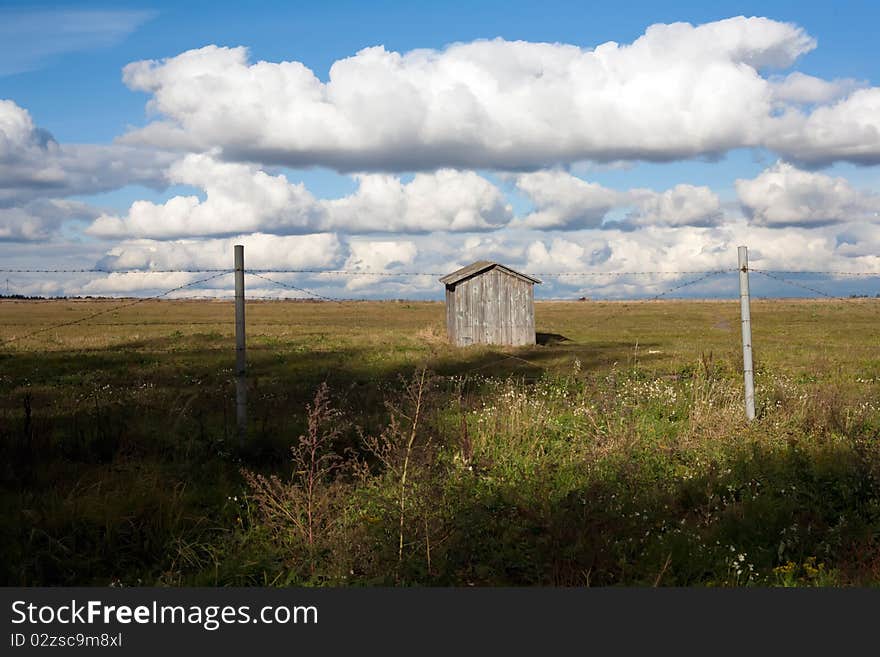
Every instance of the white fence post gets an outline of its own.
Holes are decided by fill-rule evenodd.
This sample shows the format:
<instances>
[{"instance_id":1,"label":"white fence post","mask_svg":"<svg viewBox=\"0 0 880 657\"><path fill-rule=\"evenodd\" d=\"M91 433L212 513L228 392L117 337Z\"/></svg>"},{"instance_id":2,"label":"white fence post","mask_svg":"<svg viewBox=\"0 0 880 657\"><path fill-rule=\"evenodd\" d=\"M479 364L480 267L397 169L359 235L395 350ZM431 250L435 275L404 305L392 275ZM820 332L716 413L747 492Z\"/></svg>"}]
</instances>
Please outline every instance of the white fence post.
<instances>
[{"instance_id":1,"label":"white fence post","mask_svg":"<svg viewBox=\"0 0 880 657\"><path fill-rule=\"evenodd\" d=\"M244 277L244 245L234 245L235 282L235 327L236 349L236 420L239 443L243 446L246 438L247 420L247 408L246 399L247 395L245 333L245 300Z\"/></svg>"},{"instance_id":2,"label":"white fence post","mask_svg":"<svg viewBox=\"0 0 880 657\"><path fill-rule=\"evenodd\" d=\"M750 299L748 269L748 251L746 246L738 246L738 256L740 276L740 290L741 312L743 359L743 368L745 391L745 406L747 419L751 422L755 417L754 383L753 372L752 345L750 311Z\"/></svg>"}]
</instances>

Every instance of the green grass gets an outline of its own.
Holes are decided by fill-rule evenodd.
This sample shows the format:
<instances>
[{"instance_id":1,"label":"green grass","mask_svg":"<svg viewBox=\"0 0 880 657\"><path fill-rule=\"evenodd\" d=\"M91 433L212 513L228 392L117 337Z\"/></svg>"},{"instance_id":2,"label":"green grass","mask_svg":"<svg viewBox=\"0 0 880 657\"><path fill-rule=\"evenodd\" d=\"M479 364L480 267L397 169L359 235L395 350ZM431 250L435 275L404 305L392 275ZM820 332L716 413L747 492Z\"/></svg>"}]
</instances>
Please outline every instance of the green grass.
<instances>
[{"instance_id":1,"label":"green grass","mask_svg":"<svg viewBox=\"0 0 880 657\"><path fill-rule=\"evenodd\" d=\"M336 585L875 585L880 578L880 302L870 299L846 301L757 301L752 304L758 419L748 424L742 415L739 307L733 302L538 302L535 319L543 345L514 349L494 347L454 348L445 344L442 303L252 303L248 305L249 437L243 449L236 444L234 411L232 305L224 302L150 301L79 324L8 342L0 350L0 511L0 584ZM118 304L111 300L25 301L0 301L0 341ZM304 462L291 452L303 436L316 436L320 455L337 454L340 467L304 480ZM326 381L332 410L308 427L307 406ZM428 370L416 423L414 385L423 366ZM296 528L311 508L311 536ZM257 476L278 477L268 489L253 485Z\"/></svg>"}]
</instances>

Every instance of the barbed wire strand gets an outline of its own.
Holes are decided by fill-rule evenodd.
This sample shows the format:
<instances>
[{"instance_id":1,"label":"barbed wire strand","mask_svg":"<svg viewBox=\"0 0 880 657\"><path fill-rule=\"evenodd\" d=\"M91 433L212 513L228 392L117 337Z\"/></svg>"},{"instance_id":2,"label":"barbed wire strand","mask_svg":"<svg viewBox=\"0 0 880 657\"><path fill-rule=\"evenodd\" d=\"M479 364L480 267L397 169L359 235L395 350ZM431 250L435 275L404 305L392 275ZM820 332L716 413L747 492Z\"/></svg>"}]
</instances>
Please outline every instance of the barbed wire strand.
<instances>
[{"instance_id":1,"label":"barbed wire strand","mask_svg":"<svg viewBox=\"0 0 880 657\"><path fill-rule=\"evenodd\" d=\"M640 303L650 302L658 300L679 290L699 283L713 277L733 272L739 270L733 269L726 269L722 270L715 270L707 272L698 272L704 274L697 278L674 285L652 296L641 299L635 298L618 298L596 299L593 302L600 303L604 302L615 303L621 302Z\"/></svg>"},{"instance_id":2,"label":"barbed wire strand","mask_svg":"<svg viewBox=\"0 0 880 657\"><path fill-rule=\"evenodd\" d=\"M791 281L764 270L755 269L749 268L749 271L759 274L768 278L776 280L791 286L806 290L830 299L846 300L843 298L834 296L816 288L793 281Z\"/></svg>"},{"instance_id":3,"label":"barbed wire strand","mask_svg":"<svg viewBox=\"0 0 880 657\"><path fill-rule=\"evenodd\" d=\"M639 276L672 275L684 275L707 274L724 273L738 271L734 268L730 269L716 270L664 270L642 271L625 271L603 272L590 271L572 272L539 272L534 274L535 276L552 277L566 277L570 276L575 277L616 277Z\"/></svg>"},{"instance_id":4,"label":"barbed wire strand","mask_svg":"<svg viewBox=\"0 0 880 657\"><path fill-rule=\"evenodd\" d=\"M762 273L783 274L798 274L821 275L859 276L874 277L880 277L880 272L862 272L831 270L824 271L816 270L773 270L755 269L751 268L748 270Z\"/></svg>"},{"instance_id":5,"label":"barbed wire strand","mask_svg":"<svg viewBox=\"0 0 880 657\"><path fill-rule=\"evenodd\" d=\"M40 273L44 274L77 273L120 274L134 274L159 273L163 274L176 273L207 273L228 272L228 269L137 269L114 270L99 268L67 269L6 269L0 268L0 273ZM377 277L424 276L435 276L440 277L445 274L434 272L380 272L365 270L327 270L305 269L254 269L246 269L246 273L257 274L301 274L324 275L367 276Z\"/></svg>"},{"instance_id":6,"label":"barbed wire strand","mask_svg":"<svg viewBox=\"0 0 880 657\"><path fill-rule=\"evenodd\" d=\"M593 303L601 303L608 302L616 304L621 301L626 301L642 303L655 301L680 289L694 285L718 275L739 271L735 269L726 269L707 272L702 276L671 287L658 293L652 297L641 300L637 299L615 300L597 300ZM509 355L497 360L488 362L466 370L467 374L482 369L503 363L510 360L518 360L533 366L536 364L515 355ZM619 304L613 312L604 314L599 320L606 322L610 319L616 318L629 310L632 306L625 304Z\"/></svg>"},{"instance_id":7,"label":"barbed wire strand","mask_svg":"<svg viewBox=\"0 0 880 657\"><path fill-rule=\"evenodd\" d=\"M344 299L322 294L309 289L273 279L264 275L268 273L354 276L402 277L407 276L440 276L436 273L426 272L376 272L360 270L273 269L250 269L245 272L278 286L303 293L315 299L337 302L363 300L354 298ZM568 272L537 272L534 276L553 277L612 277L703 274L699 278L682 283L646 299L604 299L600 301L653 301L668 295L675 291L698 283L708 278L725 273L739 271L735 268L715 270L651 270L624 272L598 272L594 271ZM100 273L104 274L185 273L208 273L220 275L229 274L230 269L144 269L113 270L101 268L83 269L25 269L3 268L0 273ZM749 268L755 272L830 299L846 300L810 286L783 278L778 274L797 275L866 276L880 277L880 272L859 272L835 270L768 270ZM282 297L250 297L249 300L293 300ZM145 300L158 298L197 283L179 287L157 296L143 298ZM210 299L225 298L214 295L205 295L201 297L186 297ZM216 276L211 276L198 282L210 280Z\"/></svg>"},{"instance_id":8,"label":"barbed wire strand","mask_svg":"<svg viewBox=\"0 0 880 657\"><path fill-rule=\"evenodd\" d=\"M0 269L0 273L92 273L115 274L156 273L161 273L165 274L174 273L224 273L232 270L226 269L139 269L113 270L97 268L85 268L83 269Z\"/></svg>"},{"instance_id":9,"label":"barbed wire strand","mask_svg":"<svg viewBox=\"0 0 880 657\"><path fill-rule=\"evenodd\" d=\"M152 300L156 300L178 291L233 273L230 269L211 276L178 286L156 295L142 298L123 304L92 313L86 316L71 321L63 322L39 329L21 336L14 336L0 342L1 346L20 340L26 339L42 333L57 329L79 324L99 316L134 306Z\"/></svg>"},{"instance_id":10,"label":"barbed wire strand","mask_svg":"<svg viewBox=\"0 0 880 657\"><path fill-rule=\"evenodd\" d=\"M38 273L49 274L72 273L129 274L212 273L228 273L229 269L134 269L116 270L100 268L58 269L0 268L0 273ZM359 270L276 269L255 269L246 269L246 273L257 274L295 274L388 277L441 277L446 274L436 272L414 272L408 271L398 272ZM570 277L611 277L708 274L718 272L735 272L736 268L720 270L672 270L618 271L609 272L591 271L537 272L531 275L539 277L555 278ZM829 270L753 270L776 274L793 274L880 277L880 272Z\"/></svg>"},{"instance_id":11,"label":"barbed wire strand","mask_svg":"<svg viewBox=\"0 0 880 657\"><path fill-rule=\"evenodd\" d=\"M692 280L670 287L670 288L655 295L646 301L655 301L663 297L681 289L697 284L710 278L735 271L735 269L725 269L706 272L702 272L704 275Z\"/></svg>"},{"instance_id":12,"label":"barbed wire strand","mask_svg":"<svg viewBox=\"0 0 880 657\"><path fill-rule=\"evenodd\" d=\"M631 300L621 300L624 301L630 301L634 303L643 302L652 302L668 296L677 291L700 283L714 277L730 273L737 270L718 270L716 271L707 273L694 279L689 280L672 286L646 299L642 300L637 299ZM630 308L625 305L622 307L621 312Z\"/></svg>"},{"instance_id":13,"label":"barbed wire strand","mask_svg":"<svg viewBox=\"0 0 880 657\"><path fill-rule=\"evenodd\" d=\"M312 297L326 301L335 302L339 302L343 301L342 299L334 298L317 293L307 289L273 279L258 273L253 270L248 270L246 273L276 285L306 294L311 295Z\"/></svg>"}]
</instances>

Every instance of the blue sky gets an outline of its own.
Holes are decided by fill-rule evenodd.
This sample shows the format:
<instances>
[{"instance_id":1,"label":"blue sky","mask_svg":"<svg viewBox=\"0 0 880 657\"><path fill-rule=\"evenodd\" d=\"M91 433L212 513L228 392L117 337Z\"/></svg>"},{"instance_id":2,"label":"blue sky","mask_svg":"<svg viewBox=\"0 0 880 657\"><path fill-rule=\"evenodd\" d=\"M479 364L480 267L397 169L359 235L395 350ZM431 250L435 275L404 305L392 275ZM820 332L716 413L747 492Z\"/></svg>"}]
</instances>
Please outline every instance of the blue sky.
<instances>
[{"instance_id":1,"label":"blue sky","mask_svg":"<svg viewBox=\"0 0 880 657\"><path fill-rule=\"evenodd\" d=\"M208 44L248 46L254 60L300 60L324 79L333 62L368 46L381 44L401 52L417 48L440 48L452 42L488 38L569 43L588 47L607 41L630 42L652 23L682 21L701 23L737 15L754 15L795 22L817 38L820 47L803 57L797 68L818 76L880 79L876 26L880 13L880 4L871 1L823 3L793 2L628 2L624 12L619 4L603 2L424 2L211 2L126 2L98 3L76 2L46 4L5 0L0 15L6 17L46 12L46 23L61 11L127 11L143 15L143 21L113 44L84 40L73 51L42 57L38 55L65 27L32 26L13 46L35 54L16 56L33 62L33 70L0 78L3 96L15 98L61 141L109 142L129 125L143 123L145 96L129 91L121 81L121 68L133 60L166 58ZM5 60L14 44L7 41L0 48Z\"/></svg>"},{"instance_id":2,"label":"blue sky","mask_svg":"<svg viewBox=\"0 0 880 657\"><path fill-rule=\"evenodd\" d=\"M774 68L772 52L755 74L769 89L796 71L845 89L825 98L781 103L805 116L847 100L860 89L872 93L880 78L880 47L875 36L880 10L877 2L808 3L798 2L630 2L625 4L572 2L188 2L38 3L7 0L0 9L0 96L28 115L36 130L47 131L70 155L46 168L71 167L63 192L36 193L36 184L13 187L0 205L0 256L35 263L52 256L67 241L86 265L108 257L146 263L133 242L150 238L171 251L183 248L173 240L204 240L206 251L218 247L211 241L236 235L274 233L287 239L312 233L337 236L321 266L375 269L452 267L467 255L510 258L520 267L558 266L583 270L606 266L638 268L638 260L669 261L684 269L700 268L715 245L747 237L775 242L763 249L779 267L872 270L871 248L880 242L875 221L880 176L874 151L851 157L853 126L880 125L863 103L841 115L841 138L829 146L812 132L783 143L770 131L755 140L747 137L716 150L712 133L658 152L653 145L610 143L609 149L625 154L611 163L593 146L576 155L525 156L466 152L447 157L437 144L411 144L403 148L425 149L417 171L387 160L381 144L334 171L341 154L311 157L285 144L298 135L256 134L261 143L254 152L222 137L215 125L185 130L198 146L130 134L158 121L185 122L198 118L176 98L165 112L147 109L163 93L175 93L170 77L156 78L154 93L124 82L122 70L134 61L174 59L204 46L248 47L249 63L299 61L327 84L331 65L373 45L401 54L427 48L442 54L450 44L488 39L574 45L587 52L611 40L625 47L643 36L650 25L685 21L697 27L737 16L758 16L793 26L816 41ZM166 205L175 198L196 197L207 214L220 182L201 182L210 168L220 181L244 180L234 203L264 203L253 188L260 171L303 186L321 204L337 199L346 207L305 208L294 222L283 207L270 216L258 208L247 230L224 232ZM412 217L383 229L387 208L445 206L450 196L458 203L446 218ZM354 198L365 183L351 174L356 169L369 176L396 176L396 182L375 178L376 194L401 194L397 197ZM145 202L160 229L134 228L133 203ZM783 258L787 242L814 250L801 261ZM460 177L411 184L451 164ZM114 218L113 231L89 228L102 212ZM409 288L403 279L394 294L432 295L429 287ZM52 289L73 294L89 283L57 281ZM559 198L547 198L550 179L527 176L552 170ZM591 80L572 78L572 95L590 92ZM622 220L634 225L609 238L608 223ZM691 209L694 219L668 216L668 208ZM708 97L682 107L689 112L712 104ZM651 97L645 95L646 126L654 120ZM830 280L828 289L852 291L851 284ZM97 163L83 174L74 163L86 159ZM137 150L98 154L95 147L124 148ZM99 281L93 288L111 293L138 291L105 287ZM701 42L698 52L713 58L712 45ZM584 290L554 286L561 297ZM198 223L189 233L169 222ZM731 54L731 76L744 64ZM657 288L607 290L649 294ZM386 204L365 219L377 198ZM613 255L606 261L595 255L607 247ZM335 219L308 219L329 211ZM119 160L108 175L107 158ZM401 147L397 136L386 152ZM336 292L362 292L356 285ZM205 152L218 161L206 165ZM491 64L504 73L504 61ZM688 66L671 58L669 66Z\"/></svg>"}]
</instances>

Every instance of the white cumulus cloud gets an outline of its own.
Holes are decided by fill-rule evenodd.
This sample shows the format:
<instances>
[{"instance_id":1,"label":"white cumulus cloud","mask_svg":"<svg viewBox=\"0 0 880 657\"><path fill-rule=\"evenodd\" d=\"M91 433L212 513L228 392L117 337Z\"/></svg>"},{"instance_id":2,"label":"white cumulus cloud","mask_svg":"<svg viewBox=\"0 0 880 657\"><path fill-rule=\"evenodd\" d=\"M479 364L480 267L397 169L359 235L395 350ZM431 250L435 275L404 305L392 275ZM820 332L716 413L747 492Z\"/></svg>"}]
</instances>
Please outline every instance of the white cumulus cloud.
<instances>
[{"instance_id":1,"label":"white cumulus cloud","mask_svg":"<svg viewBox=\"0 0 880 657\"><path fill-rule=\"evenodd\" d=\"M625 224L634 227L649 225L682 226L704 226L715 225L721 222L723 218L720 199L716 193L706 186L695 186L687 184L680 184L662 192L638 189L629 191L628 197L635 208L627 217Z\"/></svg>"},{"instance_id":2,"label":"white cumulus cloud","mask_svg":"<svg viewBox=\"0 0 880 657\"><path fill-rule=\"evenodd\" d=\"M365 274L372 272L392 273L396 271L400 272L403 266L413 264L418 254L418 248L414 242L407 240L395 240L373 241L350 240L348 245L349 249L349 255L344 265L345 270L358 272ZM388 283L387 277L380 276L360 275L348 278L346 285L346 289L353 290L374 287L384 282Z\"/></svg>"},{"instance_id":3,"label":"white cumulus cloud","mask_svg":"<svg viewBox=\"0 0 880 657\"><path fill-rule=\"evenodd\" d=\"M705 226L719 224L723 218L719 197L709 187L680 184L662 192L638 188L625 191L612 190L559 170L546 170L521 175L516 178L516 187L532 201L534 209L523 218L514 222L515 226L545 230L576 230L601 227L630 229L650 225L681 226ZM624 221L605 221L611 210L631 208Z\"/></svg>"},{"instance_id":4,"label":"white cumulus cloud","mask_svg":"<svg viewBox=\"0 0 880 657\"><path fill-rule=\"evenodd\" d=\"M771 79L773 98L779 101L802 104L828 103L843 97L866 84L850 78L827 80L796 71L786 76Z\"/></svg>"},{"instance_id":5,"label":"white cumulus cloud","mask_svg":"<svg viewBox=\"0 0 880 657\"><path fill-rule=\"evenodd\" d=\"M624 195L595 183L585 181L564 171L547 170L520 175L516 180L516 187L534 203L535 210L522 219L521 224L526 227L538 229L576 229L598 227L609 211L623 200Z\"/></svg>"},{"instance_id":6,"label":"white cumulus cloud","mask_svg":"<svg viewBox=\"0 0 880 657\"><path fill-rule=\"evenodd\" d=\"M389 174L362 174L355 176L359 186L354 193L340 199L318 200L300 183L291 183L282 175L273 176L250 164L222 162L204 154L190 154L172 166L167 175L171 182L195 186L205 191L204 201L196 196L176 196L161 204L144 201L133 202L126 216L102 215L86 230L91 235L107 238L137 237L159 239L255 232L286 234L339 230L346 233L385 232L477 231L498 228L511 220L512 210L500 190L475 172L443 169L432 173L417 173L409 183Z\"/></svg>"},{"instance_id":7,"label":"white cumulus cloud","mask_svg":"<svg viewBox=\"0 0 880 657\"><path fill-rule=\"evenodd\" d=\"M124 79L130 88L151 94L150 106L161 118L126 136L129 142L195 150L221 149L223 157L295 166L323 165L342 170L420 170L444 167L511 169L590 159L604 161L627 159L665 160L720 153L735 147L759 145L777 124L772 83L761 75L765 68L786 68L815 46L815 41L797 25L756 17L737 17L696 26L686 23L652 25L632 44L605 43L589 49L567 44L496 40L453 44L441 50L421 49L400 54L377 45L335 62L325 83L299 61L249 63L247 49L209 46L166 59L135 62L125 68Z\"/></svg>"},{"instance_id":8,"label":"white cumulus cloud","mask_svg":"<svg viewBox=\"0 0 880 657\"><path fill-rule=\"evenodd\" d=\"M825 224L866 220L878 221L880 209L880 195L856 189L843 177L832 177L822 173L800 170L788 163L779 162L753 179L738 179L735 184L739 199L744 211L754 224L772 227L797 226L820 226Z\"/></svg>"},{"instance_id":9,"label":"white cumulus cloud","mask_svg":"<svg viewBox=\"0 0 880 657\"><path fill-rule=\"evenodd\" d=\"M858 89L845 98L833 104L818 107L809 114L790 115L784 124L785 128L775 132L768 137L766 144L789 160L812 165L822 165L837 160L844 160L858 164L880 164L880 86L867 89Z\"/></svg>"},{"instance_id":10,"label":"white cumulus cloud","mask_svg":"<svg viewBox=\"0 0 880 657\"><path fill-rule=\"evenodd\" d=\"M386 174L361 174L356 176L359 185L355 194L339 199L325 202L327 227L352 232L383 232L477 231L497 228L508 223L512 217L512 208L498 188L475 172L443 169L433 173L417 173L411 182L403 183L399 177Z\"/></svg>"},{"instance_id":11,"label":"white cumulus cloud","mask_svg":"<svg viewBox=\"0 0 880 657\"><path fill-rule=\"evenodd\" d=\"M766 145L778 152L787 160L813 165L822 165L839 160L862 164L880 164L880 86L857 90L848 96L832 104L819 106L809 114L797 113L789 114L766 139Z\"/></svg>"},{"instance_id":12,"label":"white cumulus cloud","mask_svg":"<svg viewBox=\"0 0 880 657\"><path fill-rule=\"evenodd\" d=\"M546 272L577 271L585 270L593 264L589 247L585 244L562 238L554 238L548 244L541 240L531 242L526 249L525 269L530 272L542 273ZM603 243L602 247L597 250L601 252L602 248L607 247L607 243Z\"/></svg>"},{"instance_id":13,"label":"white cumulus cloud","mask_svg":"<svg viewBox=\"0 0 880 657\"><path fill-rule=\"evenodd\" d=\"M220 162L206 155L191 154L169 168L168 177L171 182L199 187L205 191L206 198L203 202L197 196L176 196L161 204L138 200L132 204L126 218L103 214L86 230L89 234L101 237L138 237L158 239L257 232L309 232L315 228L321 213L317 200L300 184L289 183L284 176L271 176L252 165Z\"/></svg>"},{"instance_id":14,"label":"white cumulus cloud","mask_svg":"<svg viewBox=\"0 0 880 657\"><path fill-rule=\"evenodd\" d=\"M102 192L135 183L156 187L165 186L164 170L173 159L170 155L151 148L138 148L122 145L58 144L47 131L36 127L28 111L9 100L0 100L0 206L22 205L32 200Z\"/></svg>"},{"instance_id":15,"label":"white cumulus cloud","mask_svg":"<svg viewBox=\"0 0 880 657\"><path fill-rule=\"evenodd\" d=\"M0 206L0 241L13 241L18 242L47 240L67 220L76 220L85 221L94 219L99 211L85 203L60 199L38 199L19 206L6 208Z\"/></svg>"},{"instance_id":16,"label":"white cumulus cloud","mask_svg":"<svg viewBox=\"0 0 880 657\"><path fill-rule=\"evenodd\" d=\"M344 259L345 249L337 235L330 233L284 236L256 233L223 239L191 239L168 241L161 241L145 239L124 241L108 250L105 256L98 261L97 267L112 270L143 269L162 270L213 269L233 269L234 244L245 245L245 264L247 269L324 269L338 266Z\"/></svg>"}]
</instances>

